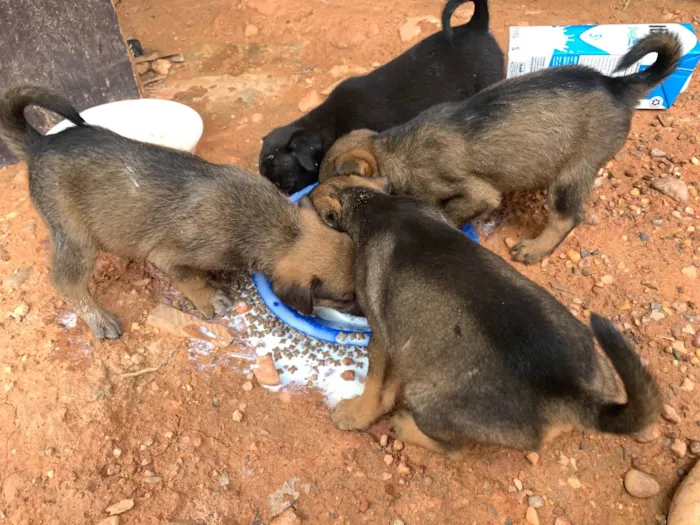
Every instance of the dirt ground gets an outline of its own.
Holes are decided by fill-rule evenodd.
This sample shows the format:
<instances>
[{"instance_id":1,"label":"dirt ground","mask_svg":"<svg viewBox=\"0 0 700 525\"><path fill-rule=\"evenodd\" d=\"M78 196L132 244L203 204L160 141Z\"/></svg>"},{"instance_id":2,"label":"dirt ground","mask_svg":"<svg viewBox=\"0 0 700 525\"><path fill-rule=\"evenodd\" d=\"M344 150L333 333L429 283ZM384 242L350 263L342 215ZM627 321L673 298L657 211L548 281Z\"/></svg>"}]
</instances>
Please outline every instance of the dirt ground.
<instances>
[{"instance_id":1,"label":"dirt ground","mask_svg":"<svg viewBox=\"0 0 700 525\"><path fill-rule=\"evenodd\" d=\"M542 265L517 268L550 291L582 319L592 310L613 317L630 337L657 378L670 409L647 443L575 430L543 448L535 465L524 453L505 450L472 455L460 464L411 446L395 446L385 422L362 434L335 430L322 396L311 391L270 393L244 374L249 364L224 350L204 362L192 357L185 339L164 335L146 324L146 316L169 292L169 283L146 265L103 256L95 273L93 288L99 303L118 315L125 332L120 341L96 342L81 323L74 326L67 308L50 284L48 235L27 196L26 172L21 164L0 171L0 523L23 524L95 524L106 518L109 505L133 499L133 507L105 524L267 524L289 504L302 523L393 524L525 524L528 505L533 507L541 524L663 524L675 489L700 452L700 350L692 344L694 330L700 332L700 279L691 277L700 264L700 166L691 159L700 157L700 83L696 78L672 109L662 112L637 112L628 143L600 180L590 200L591 224L581 227ZM401 42L398 29L408 17L440 14L442 1L275 0L121 0L116 7L126 38L139 38L146 49L185 55L164 81L147 87L147 96L176 99L194 107L204 116L205 130L198 152L210 161L233 162L255 171L261 137L270 129L299 117L298 102L313 89L319 93L338 80L330 72L333 65L369 68L385 62L415 42ZM492 30L505 50L508 26L571 23L689 22L700 13L696 0L590 0L534 0L527 2L491 1ZM496 227L485 231L484 245L506 257L505 239L533 235L544 222L541 196L523 195L509 200ZM650 499L634 499L623 488L623 476L632 467L653 475L662 490ZM667 175L685 180L691 194L684 206L650 188L651 180ZM129 377L123 375L153 367L155 371ZM667 155L651 157L651 149L662 150ZM426 23L423 35L437 29Z\"/></svg>"}]
</instances>

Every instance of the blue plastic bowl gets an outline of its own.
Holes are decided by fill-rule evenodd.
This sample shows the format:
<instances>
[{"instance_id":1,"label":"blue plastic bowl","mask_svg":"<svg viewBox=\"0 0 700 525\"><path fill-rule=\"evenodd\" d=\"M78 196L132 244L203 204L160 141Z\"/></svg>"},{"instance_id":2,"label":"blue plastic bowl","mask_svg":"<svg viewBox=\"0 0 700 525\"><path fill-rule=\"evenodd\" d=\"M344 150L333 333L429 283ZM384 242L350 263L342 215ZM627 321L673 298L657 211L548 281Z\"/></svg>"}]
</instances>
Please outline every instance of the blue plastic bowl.
<instances>
[{"instance_id":1,"label":"blue plastic bowl","mask_svg":"<svg viewBox=\"0 0 700 525\"><path fill-rule=\"evenodd\" d=\"M328 343L355 346L364 346L368 344L371 331L365 320L364 326L360 329L350 330L333 322L319 317L302 315L282 302L274 293L270 281L261 272L254 272L252 278L261 298L269 310L283 322L298 331L308 336ZM313 184L292 195L289 199L295 204L305 195L311 192L317 184ZM467 224L461 230L473 241L479 244L479 237L472 224ZM361 337L350 338L354 334L360 334Z\"/></svg>"}]
</instances>

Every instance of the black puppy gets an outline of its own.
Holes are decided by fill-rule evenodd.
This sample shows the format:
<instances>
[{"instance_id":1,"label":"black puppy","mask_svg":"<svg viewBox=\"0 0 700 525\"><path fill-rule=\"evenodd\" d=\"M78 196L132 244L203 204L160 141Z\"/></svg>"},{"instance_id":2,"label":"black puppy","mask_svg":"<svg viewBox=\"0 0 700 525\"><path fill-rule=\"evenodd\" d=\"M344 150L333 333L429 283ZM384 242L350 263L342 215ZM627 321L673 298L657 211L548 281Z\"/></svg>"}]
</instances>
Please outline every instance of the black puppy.
<instances>
[{"instance_id":1,"label":"black puppy","mask_svg":"<svg viewBox=\"0 0 700 525\"><path fill-rule=\"evenodd\" d=\"M259 160L260 173L284 191L293 193L317 181L321 160L336 139L353 130L364 128L381 131L406 122L434 104L463 100L504 78L504 62L503 53L488 29L489 19L487 0L474 0L475 8L474 15L468 23L453 29L450 25L450 18L458 6L466 2L462 0L448 0L442 14L443 31L430 36L383 66L366 75L347 79L337 86L325 102L296 121L274 130L264 138Z\"/></svg>"},{"instance_id":2,"label":"black puppy","mask_svg":"<svg viewBox=\"0 0 700 525\"><path fill-rule=\"evenodd\" d=\"M349 234L357 246L354 267L357 297L373 331L369 346L369 368L363 395L339 403L331 417L341 430L364 429L398 402L402 409L392 420L398 439L440 451L456 454L476 442L535 451L556 430L576 424L609 433L628 434L642 430L660 415L661 398L655 383L630 344L604 318L592 315L593 334L612 364L596 351L591 331L545 290L523 276L499 257L470 240L450 225L438 209L411 197L390 196L368 188L349 187L337 191L336 226ZM620 398L616 372L624 385L626 400Z\"/></svg>"}]
</instances>

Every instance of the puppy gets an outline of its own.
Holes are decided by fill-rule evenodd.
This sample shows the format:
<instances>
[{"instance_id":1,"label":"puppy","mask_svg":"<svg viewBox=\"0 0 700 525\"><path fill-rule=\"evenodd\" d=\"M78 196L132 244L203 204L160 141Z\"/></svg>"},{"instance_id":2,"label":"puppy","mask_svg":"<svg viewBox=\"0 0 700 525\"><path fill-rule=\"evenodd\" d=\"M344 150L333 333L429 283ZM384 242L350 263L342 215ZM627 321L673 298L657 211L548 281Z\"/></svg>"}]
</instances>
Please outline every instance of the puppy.
<instances>
[{"instance_id":1,"label":"puppy","mask_svg":"<svg viewBox=\"0 0 700 525\"><path fill-rule=\"evenodd\" d=\"M351 309L354 298L352 267L354 246L349 237L325 226L312 208L297 208L267 180L232 166L211 164L192 154L131 140L101 128L88 125L67 100L35 86L10 89L0 101L0 138L28 164L30 198L48 227L52 241L52 282L98 338L118 338L121 332L116 318L98 306L87 288L98 250L105 250L126 258L148 260L165 272L206 318L224 312L229 300L213 289L206 279L206 271L244 268L262 271L270 277L278 297L303 313L311 313L315 301ZM25 120L24 108L33 104L55 112L76 125L58 134L43 137Z\"/></svg>"},{"instance_id":2,"label":"puppy","mask_svg":"<svg viewBox=\"0 0 700 525\"><path fill-rule=\"evenodd\" d=\"M324 103L291 124L275 129L264 138L259 161L260 172L284 191L293 193L317 181L319 165L325 153L336 139L355 129L366 128L380 131L403 123L435 104L461 100L504 78L504 55L489 30L489 14L486 0L474 0L475 8L474 15L468 23L453 29L450 24L452 13L466 0L448 0L442 15L443 31L428 37L390 62L366 75L347 79L337 86Z\"/></svg>"},{"instance_id":3,"label":"puppy","mask_svg":"<svg viewBox=\"0 0 700 525\"><path fill-rule=\"evenodd\" d=\"M551 431L569 425L580 424L606 433L629 434L647 427L660 415L661 394L631 346L610 322L596 315L592 317L593 334L612 364L596 351L591 332L549 293L514 270L508 263L466 237L448 223L436 207L410 197L386 195L368 188L351 187L338 190L336 203L337 227L349 234L357 246L354 269L357 297L373 332L369 345L369 368L363 395L339 403L331 417L340 430L364 429L399 401L402 409L391 421L399 439L442 452L457 454L472 444L495 445L526 450L537 450ZM627 400L620 402L615 371L621 377Z\"/></svg>"},{"instance_id":4,"label":"puppy","mask_svg":"<svg viewBox=\"0 0 700 525\"><path fill-rule=\"evenodd\" d=\"M391 193L391 184L388 178L384 177L363 177L354 175L333 177L321 183L306 196L302 198L303 205L307 207L313 207L321 218L323 222L332 228L336 228L338 219L338 192L342 189L352 187L362 187L371 188L384 193Z\"/></svg>"},{"instance_id":5,"label":"puppy","mask_svg":"<svg viewBox=\"0 0 700 525\"><path fill-rule=\"evenodd\" d=\"M656 62L647 69L630 75L609 77L585 66L558 67L503 81L460 103L446 104L430 108L409 122L378 134L368 130L357 130L338 140L323 160L319 180L323 181L332 176L351 174L388 177L396 193L418 197L440 207L455 225L460 227L478 216L499 206L503 192L547 188L549 223L537 238L523 241L513 249L514 260L532 264L552 252L584 218L586 200L598 170L608 162L623 145L629 132L632 116L639 99L673 72L681 57L681 43L675 35L661 33L642 38L622 59L616 71L625 70L650 53L658 53Z\"/></svg>"}]
</instances>

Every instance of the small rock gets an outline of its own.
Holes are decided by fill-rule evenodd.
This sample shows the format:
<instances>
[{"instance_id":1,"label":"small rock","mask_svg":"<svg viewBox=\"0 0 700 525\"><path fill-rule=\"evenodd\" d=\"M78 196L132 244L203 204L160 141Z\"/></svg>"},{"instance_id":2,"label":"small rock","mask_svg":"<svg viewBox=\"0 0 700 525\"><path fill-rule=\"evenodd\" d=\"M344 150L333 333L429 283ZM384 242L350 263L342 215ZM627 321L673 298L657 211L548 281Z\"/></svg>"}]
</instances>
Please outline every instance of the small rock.
<instances>
[{"instance_id":1,"label":"small rock","mask_svg":"<svg viewBox=\"0 0 700 525\"><path fill-rule=\"evenodd\" d=\"M682 180L668 177L666 178L656 179L651 182L651 187L673 199L683 204L687 202L689 198L689 193L687 185Z\"/></svg>"},{"instance_id":2,"label":"small rock","mask_svg":"<svg viewBox=\"0 0 700 525\"><path fill-rule=\"evenodd\" d=\"M574 477L571 477L567 479L567 484L573 489L577 489L581 488L581 483L578 479Z\"/></svg>"},{"instance_id":3,"label":"small rock","mask_svg":"<svg viewBox=\"0 0 700 525\"><path fill-rule=\"evenodd\" d=\"M692 280L698 279L697 278L697 270L694 266L690 266L688 267L682 268L681 273L686 277Z\"/></svg>"},{"instance_id":4,"label":"small rock","mask_svg":"<svg viewBox=\"0 0 700 525\"><path fill-rule=\"evenodd\" d=\"M691 392L694 390L694 386L695 386L694 382L688 378L685 378L683 382L680 387L682 391Z\"/></svg>"},{"instance_id":5,"label":"small rock","mask_svg":"<svg viewBox=\"0 0 700 525\"><path fill-rule=\"evenodd\" d=\"M120 517L115 515L116 516L111 516L102 520L97 523L97 525L120 525Z\"/></svg>"},{"instance_id":6,"label":"small rock","mask_svg":"<svg viewBox=\"0 0 700 525\"><path fill-rule=\"evenodd\" d=\"M514 484L517 490L519 491L523 490L523 485L521 480L517 478L516 477L513 481Z\"/></svg>"},{"instance_id":7,"label":"small rock","mask_svg":"<svg viewBox=\"0 0 700 525\"><path fill-rule=\"evenodd\" d=\"M18 322L21 322L25 318L31 308L25 303L21 303L21 304L14 308L9 315Z\"/></svg>"},{"instance_id":8,"label":"small rock","mask_svg":"<svg viewBox=\"0 0 700 525\"><path fill-rule=\"evenodd\" d=\"M301 524L301 521L292 508L288 508L283 512L270 521L269 525L297 525Z\"/></svg>"},{"instance_id":9,"label":"small rock","mask_svg":"<svg viewBox=\"0 0 700 525\"><path fill-rule=\"evenodd\" d=\"M662 417L667 421L674 424L678 424L681 420L681 419L676 410L671 406L667 404L664 404L662 410Z\"/></svg>"},{"instance_id":10,"label":"small rock","mask_svg":"<svg viewBox=\"0 0 700 525\"><path fill-rule=\"evenodd\" d=\"M528 504L535 509L539 509L544 507L545 503L543 498L538 495L528 496Z\"/></svg>"},{"instance_id":11,"label":"small rock","mask_svg":"<svg viewBox=\"0 0 700 525\"><path fill-rule=\"evenodd\" d=\"M678 457L678 458L682 458L686 455L687 451L687 444L683 440L676 438L673 442L670 448L674 455Z\"/></svg>"},{"instance_id":12,"label":"small rock","mask_svg":"<svg viewBox=\"0 0 700 525\"><path fill-rule=\"evenodd\" d=\"M630 495L639 499L647 499L659 493L660 489L659 483L650 475L635 469L632 469L625 474L624 483L625 488Z\"/></svg>"},{"instance_id":13,"label":"small rock","mask_svg":"<svg viewBox=\"0 0 700 525\"><path fill-rule=\"evenodd\" d=\"M248 392L252 391L253 387L253 385L251 381L247 381L242 385L242 389L247 392Z\"/></svg>"},{"instance_id":14,"label":"small rock","mask_svg":"<svg viewBox=\"0 0 700 525\"><path fill-rule=\"evenodd\" d=\"M397 467L397 473L401 475L405 475L410 473L410 468L404 463L400 463Z\"/></svg>"},{"instance_id":15,"label":"small rock","mask_svg":"<svg viewBox=\"0 0 700 525\"><path fill-rule=\"evenodd\" d=\"M554 523L554 525L571 525L571 523L568 519L561 517L557 517Z\"/></svg>"},{"instance_id":16,"label":"small rock","mask_svg":"<svg viewBox=\"0 0 700 525\"><path fill-rule=\"evenodd\" d=\"M8 277L3 283L3 289L8 290L18 289L28 278L32 271L32 267L26 267L19 270Z\"/></svg>"},{"instance_id":17,"label":"small rock","mask_svg":"<svg viewBox=\"0 0 700 525\"><path fill-rule=\"evenodd\" d=\"M169 71L172 67L172 63L166 59L158 59L151 64L151 68L156 74L161 75L168 75Z\"/></svg>"},{"instance_id":18,"label":"small rock","mask_svg":"<svg viewBox=\"0 0 700 525\"><path fill-rule=\"evenodd\" d=\"M511 250L517 245L519 241L515 239L508 237L504 238L504 240L506 247L510 250Z\"/></svg>"},{"instance_id":19,"label":"small rock","mask_svg":"<svg viewBox=\"0 0 700 525\"><path fill-rule=\"evenodd\" d=\"M393 450L398 451L400 451L404 449L404 444L403 442L399 440L395 440L393 444Z\"/></svg>"},{"instance_id":20,"label":"small rock","mask_svg":"<svg viewBox=\"0 0 700 525\"><path fill-rule=\"evenodd\" d=\"M251 122L254 123L258 123L262 122L263 118L263 115L260 113L254 113L251 117Z\"/></svg>"},{"instance_id":21,"label":"small rock","mask_svg":"<svg viewBox=\"0 0 700 525\"><path fill-rule=\"evenodd\" d=\"M382 448L386 447L388 443L388 437L386 434L382 434L380 437L379 443Z\"/></svg>"},{"instance_id":22,"label":"small rock","mask_svg":"<svg viewBox=\"0 0 700 525\"><path fill-rule=\"evenodd\" d=\"M122 453L122 450L119 448L114 448L112 452L113 456L116 458L117 458L121 457Z\"/></svg>"},{"instance_id":23,"label":"small rock","mask_svg":"<svg viewBox=\"0 0 700 525\"><path fill-rule=\"evenodd\" d=\"M384 459L384 463L388 466L389 466L393 463L394 459L392 455L390 454L386 454L383 459Z\"/></svg>"},{"instance_id":24,"label":"small rock","mask_svg":"<svg viewBox=\"0 0 700 525\"><path fill-rule=\"evenodd\" d=\"M691 441L689 449L690 449L691 454L696 455L700 455L700 441Z\"/></svg>"},{"instance_id":25,"label":"small rock","mask_svg":"<svg viewBox=\"0 0 700 525\"><path fill-rule=\"evenodd\" d=\"M117 515L121 514L130 510L134 507L134 499L126 499L119 502L108 507L105 511L106 512L111 515Z\"/></svg>"},{"instance_id":26,"label":"small rock","mask_svg":"<svg viewBox=\"0 0 700 525\"><path fill-rule=\"evenodd\" d=\"M119 474L121 471L121 467L118 465L111 465L111 464L107 466L106 472L108 476L113 476Z\"/></svg>"},{"instance_id":27,"label":"small rock","mask_svg":"<svg viewBox=\"0 0 700 525\"><path fill-rule=\"evenodd\" d=\"M168 61L169 60L174 63L184 63L185 59L184 55L180 54L176 54L168 57Z\"/></svg>"},{"instance_id":28,"label":"small rock","mask_svg":"<svg viewBox=\"0 0 700 525\"><path fill-rule=\"evenodd\" d=\"M355 378L355 371L351 370L344 370L340 375L343 380L348 381L353 381Z\"/></svg>"},{"instance_id":29,"label":"small rock","mask_svg":"<svg viewBox=\"0 0 700 525\"><path fill-rule=\"evenodd\" d=\"M651 223L655 226L660 227L664 225L665 223L665 221L661 218L653 218L651 221Z\"/></svg>"},{"instance_id":30,"label":"small rock","mask_svg":"<svg viewBox=\"0 0 700 525\"><path fill-rule=\"evenodd\" d=\"M305 113L313 109L322 103L322 98L315 90L311 90L306 96L302 98L298 104L298 108L300 112Z\"/></svg>"},{"instance_id":31,"label":"small rock","mask_svg":"<svg viewBox=\"0 0 700 525\"><path fill-rule=\"evenodd\" d=\"M249 304L244 301L237 301L234 306L235 311L239 314L243 314L249 312L250 308Z\"/></svg>"},{"instance_id":32,"label":"small rock","mask_svg":"<svg viewBox=\"0 0 700 525\"><path fill-rule=\"evenodd\" d=\"M535 452L531 452L526 455L526 457L530 463L534 466L536 466L539 460L539 454Z\"/></svg>"},{"instance_id":33,"label":"small rock","mask_svg":"<svg viewBox=\"0 0 700 525\"><path fill-rule=\"evenodd\" d=\"M135 66L136 72L140 75L144 75L150 71L151 67L150 63L146 62L141 62L143 63L135 64Z\"/></svg>"},{"instance_id":34,"label":"small rock","mask_svg":"<svg viewBox=\"0 0 700 525\"><path fill-rule=\"evenodd\" d=\"M650 156L657 158L664 158L668 156L667 153L657 148L652 148L649 153L650 153Z\"/></svg>"},{"instance_id":35,"label":"small rock","mask_svg":"<svg viewBox=\"0 0 700 525\"><path fill-rule=\"evenodd\" d=\"M528 524L533 525L539 525L539 519L537 513L537 511L532 507L528 507L526 514L526 520Z\"/></svg>"},{"instance_id":36,"label":"small rock","mask_svg":"<svg viewBox=\"0 0 700 525\"><path fill-rule=\"evenodd\" d=\"M274 361L269 353L265 355L256 357L256 362L257 366L253 371L259 384L267 386L276 386L280 384L279 374L275 366Z\"/></svg>"},{"instance_id":37,"label":"small rock","mask_svg":"<svg viewBox=\"0 0 700 525\"><path fill-rule=\"evenodd\" d=\"M639 235L640 240L643 242L647 242L649 239L648 235L642 232L640 232Z\"/></svg>"},{"instance_id":38,"label":"small rock","mask_svg":"<svg viewBox=\"0 0 700 525\"><path fill-rule=\"evenodd\" d=\"M697 166L700 165L700 159L697 159L699 158L692 156L694 157L691 157L690 161L692 164Z\"/></svg>"},{"instance_id":39,"label":"small rock","mask_svg":"<svg viewBox=\"0 0 700 525\"><path fill-rule=\"evenodd\" d=\"M700 330L698 330L694 336L692 342L693 346L697 348L700 348Z\"/></svg>"},{"instance_id":40,"label":"small rock","mask_svg":"<svg viewBox=\"0 0 700 525\"><path fill-rule=\"evenodd\" d=\"M579 262L582 258L580 252L573 250L568 250L566 253L567 257L575 264Z\"/></svg>"},{"instance_id":41,"label":"small rock","mask_svg":"<svg viewBox=\"0 0 700 525\"><path fill-rule=\"evenodd\" d=\"M254 36L258 34L259 33L259 29L254 25L250 24L247 24L245 30L245 36L248 37Z\"/></svg>"},{"instance_id":42,"label":"small rock","mask_svg":"<svg viewBox=\"0 0 700 525\"><path fill-rule=\"evenodd\" d=\"M614 282L614 277L611 275L603 275L605 276L601 277L601 282L606 285L610 284Z\"/></svg>"},{"instance_id":43,"label":"small rock","mask_svg":"<svg viewBox=\"0 0 700 525\"><path fill-rule=\"evenodd\" d=\"M390 523L390 525L406 525L404 520L399 517L395 517Z\"/></svg>"},{"instance_id":44,"label":"small rock","mask_svg":"<svg viewBox=\"0 0 700 525\"><path fill-rule=\"evenodd\" d=\"M241 422L243 418L243 413L239 410L234 410L234 412L232 414L232 420L235 422Z\"/></svg>"},{"instance_id":45,"label":"small rock","mask_svg":"<svg viewBox=\"0 0 700 525\"><path fill-rule=\"evenodd\" d=\"M657 440L660 436L660 432L656 426L652 424L645 429L636 433L632 435L633 439L639 443L645 444L650 443Z\"/></svg>"}]
</instances>

